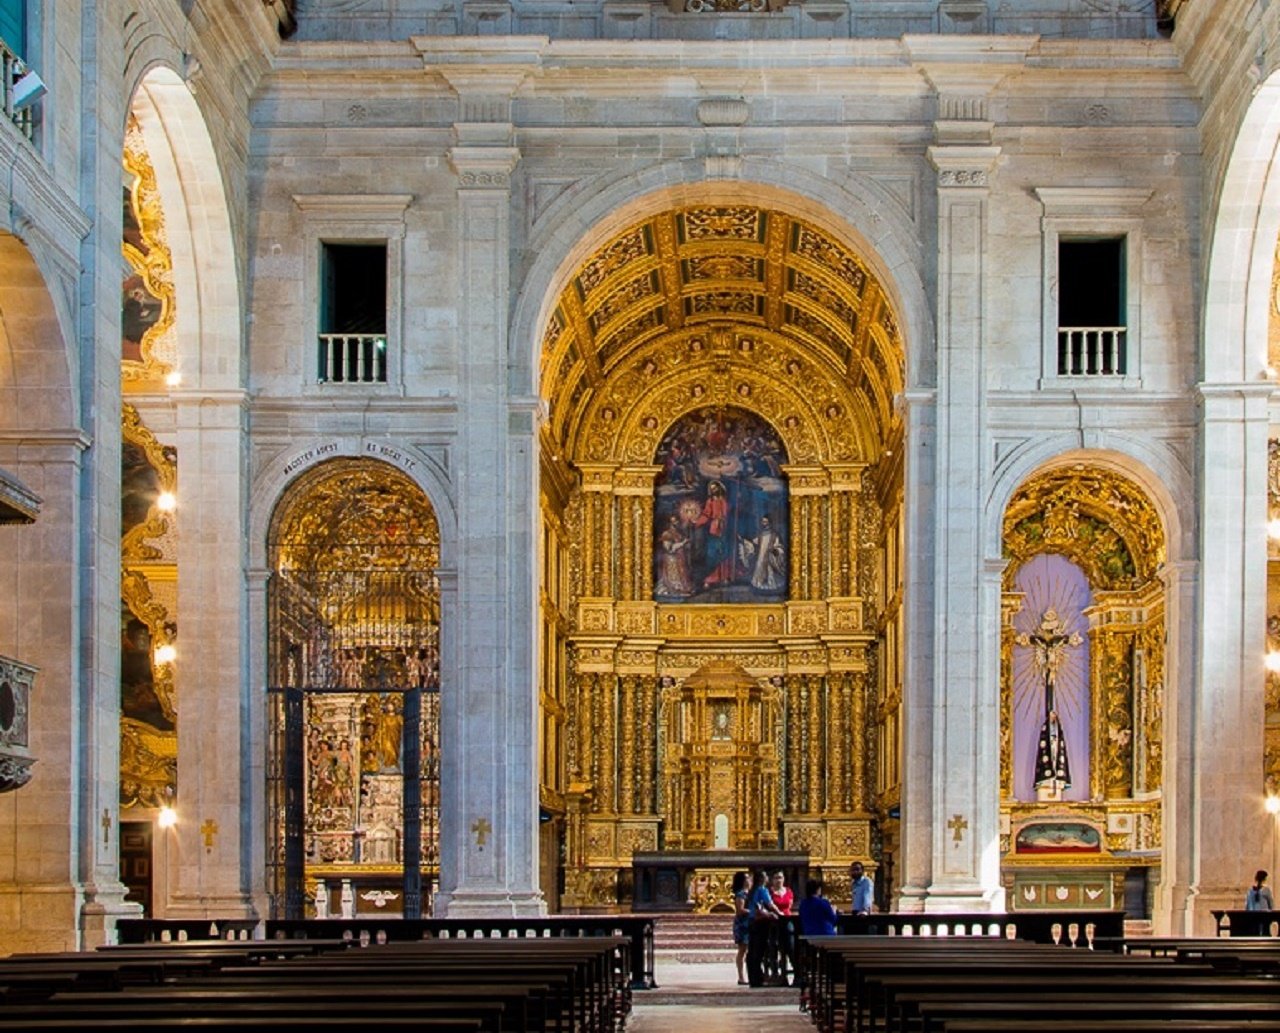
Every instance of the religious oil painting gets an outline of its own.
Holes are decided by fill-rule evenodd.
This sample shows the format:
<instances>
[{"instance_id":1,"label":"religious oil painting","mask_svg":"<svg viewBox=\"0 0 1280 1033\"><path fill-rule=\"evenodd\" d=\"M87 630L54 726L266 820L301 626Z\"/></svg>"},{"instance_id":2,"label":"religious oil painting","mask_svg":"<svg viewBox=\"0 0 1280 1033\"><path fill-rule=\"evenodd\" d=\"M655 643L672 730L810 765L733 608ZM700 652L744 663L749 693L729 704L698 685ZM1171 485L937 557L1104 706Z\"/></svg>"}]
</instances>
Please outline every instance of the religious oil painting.
<instances>
[{"instance_id":1,"label":"religious oil painting","mask_svg":"<svg viewBox=\"0 0 1280 1033\"><path fill-rule=\"evenodd\" d=\"M784 601L788 595L788 486L782 469L787 460L784 445L770 424L755 414L734 407L701 408L683 416L664 434L654 462L662 468L656 482L654 513L654 599L664 603L739 603Z\"/></svg>"},{"instance_id":2,"label":"religious oil painting","mask_svg":"<svg viewBox=\"0 0 1280 1033\"><path fill-rule=\"evenodd\" d=\"M1015 852L1020 854L1033 853L1101 853L1101 838L1097 829L1085 822L1034 822L1023 826L1017 833L1015 839Z\"/></svg>"},{"instance_id":3,"label":"religious oil painting","mask_svg":"<svg viewBox=\"0 0 1280 1033\"><path fill-rule=\"evenodd\" d=\"M1089 799L1090 743L1089 638L1085 611L1093 602L1092 592L1083 570L1059 554L1041 554L1032 558L1017 571L1014 589L1023 595L1023 607L1014 615L1013 682L1013 714L1014 798L1024 801L1080 801Z\"/></svg>"}]
</instances>

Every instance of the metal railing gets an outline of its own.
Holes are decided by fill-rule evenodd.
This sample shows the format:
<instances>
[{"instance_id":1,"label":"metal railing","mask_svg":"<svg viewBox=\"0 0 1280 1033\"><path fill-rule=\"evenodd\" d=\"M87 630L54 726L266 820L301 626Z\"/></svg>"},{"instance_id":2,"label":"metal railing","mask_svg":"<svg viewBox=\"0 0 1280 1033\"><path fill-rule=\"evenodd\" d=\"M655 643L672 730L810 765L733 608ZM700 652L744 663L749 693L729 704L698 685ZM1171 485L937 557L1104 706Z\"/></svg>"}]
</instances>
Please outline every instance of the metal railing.
<instances>
[{"instance_id":1,"label":"metal railing","mask_svg":"<svg viewBox=\"0 0 1280 1033\"><path fill-rule=\"evenodd\" d=\"M387 345L386 336L382 334L320 334L318 338L318 376L321 383L387 383Z\"/></svg>"},{"instance_id":2,"label":"metal railing","mask_svg":"<svg viewBox=\"0 0 1280 1033\"><path fill-rule=\"evenodd\" d=\"M1104 327L1058 327L1058 375L1074 377L1099 377L1122 376L1126 374L1127 327L1121 326Z\"/></svg>"},{"instance_id":3,"label":"metal railing","mask_svg":"<svg viewBox=\"0 0 1280 1033\"><path fill-rule=\"evenodd\" d=\"M0 80L3 84L3 99L5 116L18 128L27 139L33 139L34 123L32 106L28 104L19 106L15 103L15 85L29 70L24 62L0 39Z\"/></svg>"}]
</instances>

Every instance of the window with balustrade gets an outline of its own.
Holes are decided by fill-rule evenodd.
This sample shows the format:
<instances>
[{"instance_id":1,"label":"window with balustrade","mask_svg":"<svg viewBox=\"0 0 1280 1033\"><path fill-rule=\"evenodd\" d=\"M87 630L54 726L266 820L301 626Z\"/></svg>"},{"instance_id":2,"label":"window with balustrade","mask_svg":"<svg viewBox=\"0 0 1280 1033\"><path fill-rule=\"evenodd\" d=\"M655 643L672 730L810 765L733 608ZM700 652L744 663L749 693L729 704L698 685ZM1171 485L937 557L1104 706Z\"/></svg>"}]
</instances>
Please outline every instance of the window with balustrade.
<instances>
[{"instance_id":1,"label":"window with balustrade","mask_svg":"<svg viewBox=\"0 0 1280 1033\"><path fill-rule=\"evenodd\" d=\"M1042 231L1043 261L1041 388L1074 388L1082 383L1101 388L1132 388L1142 386L1141 294L1144 245L1144 207L1153 195L1150 187L1076 186L1044 186L1032 188L1043 207Z\"/></svg>"},{"instance_id":2,"label":"window with balustrade","mask_svg":"<svg viewBox=\"0 0 1280 1033\"><path fill-rule=\"evenodd\" d=\"M1125 287L1125 239L1121 237L1074 239L1060 236L1058 244L1057 372L1059 376L1083 377L1104 376L1124 376L1127 371L1127 333Z\"/></svg>"},{"instance_id":3,"label":"window with balustrade","mask_svg":"<svg viewBox=\"0 0 1280 1033\"><path fill-rule=\"evenodd\" d=\"M387 247L385 243L333 243L322 243L320 306L318 345L318 379L323 383L387 383Z\"/></svg>"},{"instance_id":4,"label":"window with balustrade","mask_svg":"<svg viewBox=\"0 0 1280 1033\"><path fill-rule=\"evenodd\" d=\"M402 386L404 364L402 331L405 213L414 198L406 194L297 194L292 197L302 218L301 232L304 315L298 328L303 361L295 367L302 375L301 391L311 395L394 393Z\"/></svg>"}]
</instances>

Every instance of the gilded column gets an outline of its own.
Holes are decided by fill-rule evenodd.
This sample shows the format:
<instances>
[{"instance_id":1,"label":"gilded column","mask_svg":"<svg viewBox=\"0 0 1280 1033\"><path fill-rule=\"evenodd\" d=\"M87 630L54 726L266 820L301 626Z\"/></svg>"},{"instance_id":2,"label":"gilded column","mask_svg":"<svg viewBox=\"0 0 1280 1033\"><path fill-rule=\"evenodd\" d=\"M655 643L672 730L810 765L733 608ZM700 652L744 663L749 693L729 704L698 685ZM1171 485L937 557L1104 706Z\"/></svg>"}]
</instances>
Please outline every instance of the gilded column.
<instances>
[{"instance_id":1,"label":"gilded column","mask_svg":"<svg viewBox=\"0 0 1280 1033\"><path fill-rule=\"evenodd\" d=\"M1004 592L1001 598L1000 717L1000 774L1001 798L1013 800L1013 749L1012 734L1014 719L1012 699L1012 660L1015 631L1012 620L1021 610L1025 601L1025 593Z\"/></svg>"},{"instance_id":2,"label":"gilded column","mask_svg":"<svg viewBox=\"0 0 1280 1033\"><path fill-rule=\"evenodd\" d=\"M855 744L852 738L851 699L851 673L838 671L830 676L835 717L832 741L831 776L832 780L831 799L834 809L846 813L852 810L851 786L852 782L852 756Z\"/></svg>"},{"instance_id":3,"label":"gilded column","mask_svg":"<svg viewBox=\"0 0 1280 1033\"><path fill-rule=\"evenodd\" d=\"M619 573L617 589L617 599L630 601L636 598L636 585L634 581L636 541L634 511L634 495L621 495L616 497L617 524L619 533Z\"/></svg>"},{"instance_id":4,"label":"gilded column","mask_svg":"<svg viewBox=\"0 0 1280 1033\"><path fill-rule=\"evenodd\" d=\"M868 686L865 674L854 672L851 676L852 687L850 695L850 737L853 752L851 770L851 791L853 808L857 813L868 810L869 798L867 779L867 706Z\"/></svg>"},{"instance_id":5,"label":"gilded column","mask_svg":"<svg viewBox=\"0 0 1280 1033\"><path fill-rule=\"evenodd\" d=\"M642 759L641 769L643 774L640 808L642 813L654 815L657 801L656 788L658 777L658 738L657 733L658 701L657 697L658 679L656 675L646 675L642 681L641 700L642 734L640 746Z\"/></svg>"},{"instance_id":6,"label":"gilded column","mask_svg":"<svg viewBox=\"0 0 1280 1033\"><path fill-rule=\"evenodd\" d=\"M809 704L807 725L810 730L808 796L808 810L813 813L824 809L823 789L824 777L827 766L826 740L827 736L827 724L823 719L827 683L822 675L814 675L809 677Z\"/></svg>"},{"instance_id":7,"label":"gilded column","mask_svg":"<svg viewBox=\"0 0 1280 1033\"><path fill-rule=\"evenodd\" d=\"M617 747L617 675L604 673L596 676L596 697L599 703L595 755L598 762L597 775L598 797L597 811L613 815L618 810L616 794L616 777L619 755Z\"/></svg>"},{"instance_id":8,"label":"gilded column","mask_svg":"<svg viewBox=\"0 0 1280 1033\"><path fill-rule=\"evenodd\" d=\"M636 760L637 735L636 722L637 676L625 675L620 678L620 703L619 707L621 722L619 733L620 746L619 773L619 811L623 813L633 813L637 811L635 794L637 781Z\"/></svg>"},{"instance_id":9,"label":"gilded column","mask_svg":"<svg viewBox=\"0 0 1280 1033\"><path fill-rule=\"evenodd\" d=\"M824 597L823 584L823 562L826 557L828 537L824 532L824 519L827 507L828 497L816 497L811 500L809 511L808 551L809 569L806 598L817 599Z\"/></svg>"},{"instance_id":10,"label":"gilded column","mask_svg":"<svg viewBox=\"0 0 1280 1033\"><path fill-rule=\"evenodd\" d=\"M653 536L653 501L652 492L642 497L638 508L640 523L640 552L643 559L640 565L640 588L638 597L642 600L649 600L653 598L654 579L653 568L654 545Z\"/></svg>"},{"instance_id":11,"label":"gilded column","mask_svg":"<svg viewBox=\"0 0 1280 1033\"><path fill-rule=\"evenodd\" d=\"M801 691L803 678L799 675L787 675L785 682L787 696L785 715L786 754L784 814L796 814L802 810L801 792L802 780L801 758L802 754L801 729L802 720Z\"/></svg>"}]
</instances>

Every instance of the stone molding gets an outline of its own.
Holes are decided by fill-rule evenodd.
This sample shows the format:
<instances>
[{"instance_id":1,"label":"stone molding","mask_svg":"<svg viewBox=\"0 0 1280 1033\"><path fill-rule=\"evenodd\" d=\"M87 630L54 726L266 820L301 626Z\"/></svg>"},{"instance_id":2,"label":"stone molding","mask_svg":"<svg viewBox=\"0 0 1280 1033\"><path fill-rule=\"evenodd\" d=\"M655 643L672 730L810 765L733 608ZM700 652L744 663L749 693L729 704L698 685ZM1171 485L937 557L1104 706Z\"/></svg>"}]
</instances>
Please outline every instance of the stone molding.
<instances>
[{"instance_id":1,"label":"stone molding","mask_svg":"<svg viewBox=\"0 0 1280 1033\"><path fill-rule=\"evenodd\" d=\"M520 150L515 147L485 147L455 146L448 151L448 159L458 177L460 188L508 190L510 183L510 174L520 160Z\"/></svg>"},{"instance_id":2,"label":"stone molding","mask_svg":"<svg viewBox=\"0 0 1280 1033\"><path fill-rule=\"evenodd\" d=\"M933 146L928 149L928 158L937 171L938 188L986 188L1002 149L997 146Z\"/></svg>"}]
</instances>

